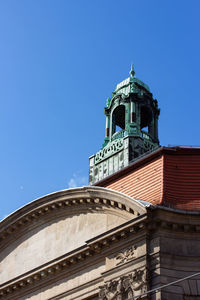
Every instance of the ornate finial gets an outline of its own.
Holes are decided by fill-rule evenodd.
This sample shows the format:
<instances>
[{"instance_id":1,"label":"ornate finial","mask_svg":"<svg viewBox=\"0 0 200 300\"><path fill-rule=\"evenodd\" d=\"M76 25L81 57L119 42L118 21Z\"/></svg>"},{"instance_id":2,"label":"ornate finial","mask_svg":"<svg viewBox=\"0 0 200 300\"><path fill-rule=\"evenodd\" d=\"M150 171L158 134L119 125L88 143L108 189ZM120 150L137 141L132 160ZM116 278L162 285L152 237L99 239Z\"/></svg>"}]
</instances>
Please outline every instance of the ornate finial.
<instances>
[{"instance_id":1,"label":"ornate finial","mask_svg":"<svg viewBox=\"0 0 200 300\"><path fill-rule=\"evenodd\" d=\"M135 72L133 68L133 64L131 64L131 69L129 73L131 78L133 78L135 74Z\"/></svg>"}]
</instances>

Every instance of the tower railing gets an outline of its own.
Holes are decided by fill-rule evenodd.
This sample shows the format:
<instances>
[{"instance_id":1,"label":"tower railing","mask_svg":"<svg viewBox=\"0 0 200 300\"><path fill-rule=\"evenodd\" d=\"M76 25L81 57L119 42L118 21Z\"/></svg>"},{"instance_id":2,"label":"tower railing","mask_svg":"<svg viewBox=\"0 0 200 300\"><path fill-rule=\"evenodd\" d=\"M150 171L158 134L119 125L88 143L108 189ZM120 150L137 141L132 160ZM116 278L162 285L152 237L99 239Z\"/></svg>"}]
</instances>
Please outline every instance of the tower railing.
<instances>
[{"instance_id":1,"label":"tower railing","mask_svg":"<svg viewBox=\"0 0 200 300\"><path fill-rule=\"evenodd\" d=\"M126 131L124 130L120 130L122 131L119 131L113 134L111 140L112 141L116 140L117 139L122 138L126 136Z\"/></svg>"},{"instance_id":2,"label":"tower railing","mask_svg":"<svg viewBox=\"0 0 200 300\"><path fill-rule=\"evenodd\" d=\"M150 140L151 142L152 138L151 135L146 132L142 130L140 132L140 136L145 139L148 140Z\"/></svg>"},{"instance_id":3,"label":"tower railing","mask_svg":"<svg viewBox=\"0 0 200 300\"><path fill-rule=\"evenodd\" d=\"M127 135L126 130L121 130L117 132L115 132L112 136L111 141L113 141L117 139L125 137ZM147 140L152 141L152 138L150 134L145 131L141 130L140 133L140 137L141 137Z\"/></svg>"}]
</instances>

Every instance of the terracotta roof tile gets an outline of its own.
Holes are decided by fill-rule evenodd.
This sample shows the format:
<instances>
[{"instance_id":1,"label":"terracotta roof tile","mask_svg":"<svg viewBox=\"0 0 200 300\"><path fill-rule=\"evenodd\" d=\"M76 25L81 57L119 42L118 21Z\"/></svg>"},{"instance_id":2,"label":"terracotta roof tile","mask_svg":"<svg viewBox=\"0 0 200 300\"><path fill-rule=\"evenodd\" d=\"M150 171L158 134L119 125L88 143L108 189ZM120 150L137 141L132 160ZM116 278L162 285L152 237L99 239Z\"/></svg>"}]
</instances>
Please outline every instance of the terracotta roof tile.
<instances>
[{"instance_id":1,"label":"terracotta roof tile","mask_svg":"<svg viewBox=\"0 0 200 300\"><path fill-rule=\"evenodd\" d=\"M148 201L154 204L159 204L171 207L188 210L200 210L200 147L163 147L147 156L133 163L128 167L120 171L106 179L96 184L97 185L105 187L125 193L133 198Z\"/></svg>"}]
</instances>

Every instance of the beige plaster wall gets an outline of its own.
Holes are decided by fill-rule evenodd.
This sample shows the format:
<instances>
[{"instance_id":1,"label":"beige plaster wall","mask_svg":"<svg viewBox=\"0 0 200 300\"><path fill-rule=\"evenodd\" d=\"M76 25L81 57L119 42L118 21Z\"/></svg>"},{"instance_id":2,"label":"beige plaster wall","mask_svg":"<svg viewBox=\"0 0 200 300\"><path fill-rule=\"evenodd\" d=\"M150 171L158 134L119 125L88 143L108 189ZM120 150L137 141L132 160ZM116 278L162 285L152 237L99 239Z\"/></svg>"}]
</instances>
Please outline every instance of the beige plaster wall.
<instances>
[{"instance_id":1,"label":"beige plaster wall","mask_svg":"<svg viewBox=\"0 0 200 300\"><path fill-rule=\"evenodd\" d=\"M3 283L30 270L39 266L81 246L89 239L127 221L123 216L107 213L88 212L61 218L55 217L55 219L29 231L27 227L28 232L5 249L0 254L0 283Z\"/></svg>"}]
</instances>

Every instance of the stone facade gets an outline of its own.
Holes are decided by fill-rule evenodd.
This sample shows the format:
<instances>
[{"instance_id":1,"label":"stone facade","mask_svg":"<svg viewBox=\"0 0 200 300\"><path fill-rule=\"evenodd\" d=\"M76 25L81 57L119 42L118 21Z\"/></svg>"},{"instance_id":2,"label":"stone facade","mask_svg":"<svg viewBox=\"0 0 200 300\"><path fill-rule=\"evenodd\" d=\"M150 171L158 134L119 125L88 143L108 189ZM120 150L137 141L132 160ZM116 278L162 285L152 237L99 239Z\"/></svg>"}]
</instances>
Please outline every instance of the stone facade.
<instances>
[{"instance_id":1,"label":"stone facade","mask_svg":"<svg viewBox=\"0 0 200 300\"><path fill-rule=\"evenodd\" d=\"M111 300L128 299L132 297L143 299L161 300L198 299L200 295L200 277L196 277L177 283L152 294L144 294L149 290L153 289L195 273L200 270L199 254L200 244L200 214L196 212L187 212L170 209L135 200L121 193L98 187L84 187L77 189L63 191L41 198L20 209L0 223L0 299L42 300L52 299L79 300L88 299Z\"/></svg>"}]
</instances>

